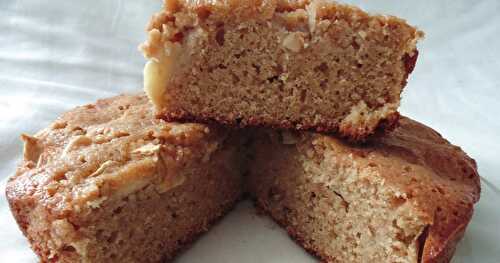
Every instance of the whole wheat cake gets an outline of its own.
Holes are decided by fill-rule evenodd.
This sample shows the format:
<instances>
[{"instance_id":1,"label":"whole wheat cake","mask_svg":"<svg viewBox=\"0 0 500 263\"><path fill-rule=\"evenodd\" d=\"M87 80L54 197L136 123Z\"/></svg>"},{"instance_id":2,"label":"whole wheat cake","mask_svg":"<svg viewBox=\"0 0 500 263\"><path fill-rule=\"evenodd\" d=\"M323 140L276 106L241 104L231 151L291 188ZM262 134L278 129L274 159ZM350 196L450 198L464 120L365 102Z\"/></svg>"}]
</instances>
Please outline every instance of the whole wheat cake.
<instances>
[{"instance_id":1,"label":"whole wheat cake","mask_svg":"<svg viewBox=\"0 0 500 263\"><path fill-rule=\"evenodd\" d=\"M392 128L397 121L401 92L415 64L417 56L416 42L424 34L402 20L393 16L369 15L358 8L325 0L215 0L211 1L165 0L163 9L153 17L148 28L148 39L140 48L149 60L144 69L144 84L146 92L155 105L158 115L167 120L194 121L212 121L241 126L265 126L329 132L335 132L352 140L362 140L378 129Z\"/></svg>"},{"instance_id":2,"label":"whole wheat cake","mask_svg":"<svg viewBox=\"0 0 500 263\"><path fill-rule=\"evenodd\" d=\"M15 176L9 180L6 190L11 209L21 229L42 262L159 262L171 259L176 252L202 232L206 231L211 224L229 210L242 194L242 156L240 152L241 136L236 136L229 131L218 127L198 124L176 124L154 119L151 106L146 96L131 96L123 95L77 108L64 114L49 127L32 136L24 135L24 159Z\"/></svg>"},{"instance_id":3,"label":"whole wheat cake","mask_svg":"<svg viewBox=\"0 0 500 263\"><path fill-rule=\"evenodd\" d=\"M81 107L64 114L49 127L32 136L22 135L25 142L24 159L17 172L7 183L7 197L14 217L42 262L166 262L226 211L247 191L256 200L256 204L283 226L306 249L326 262L415 262L424 263L449 261L472 216L474 203L479 200L480 186L475 162L458 147L452 145L430 128L404 117L399 128L380 137L372 137L364 144L352 145L335 137L314 133L254 129L234 131L210 125L169 123L153 117L152 108L145 95L119 96Z\"/></svg>"},{"instance_id":4,"label":"whole wheat cake","mask_svg":"<svg viewBox=\"0 0 500 263\"><path fill-rule=\"evenodd\" d=\"M366 145L352 145L330 136L310 133L295 134L288 132L262 131L255 137L252 163L248 178L248 186L258 206L288 230L289 234L297 240L299 244L326 262L449 262L472 216L474 203L478 201L480 193L480 184L475 161L467 156L460 148L452 145L432 129L407 118L402 118L400 127L386 136L370 139Z\"/></svg>"}]
</instances>

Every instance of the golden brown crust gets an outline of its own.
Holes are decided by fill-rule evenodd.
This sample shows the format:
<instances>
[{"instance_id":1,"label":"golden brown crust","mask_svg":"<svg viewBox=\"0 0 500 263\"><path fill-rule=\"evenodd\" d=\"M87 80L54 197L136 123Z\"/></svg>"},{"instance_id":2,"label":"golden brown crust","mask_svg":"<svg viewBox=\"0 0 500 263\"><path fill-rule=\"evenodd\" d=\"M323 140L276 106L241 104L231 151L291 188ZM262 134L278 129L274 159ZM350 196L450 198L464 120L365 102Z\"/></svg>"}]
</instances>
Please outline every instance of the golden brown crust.
<instances>
[{"instance_id":1,"label":"golden brown crust","mask_svg":"<svg viewBox=\"0 0 500 263\"><path fill-rule=\"evenodd\" d=\"M374 145L392 148L397 152L397 148L403 147L412 154L401 154L400 157L407 160L424 166L433 171L434 181L429 183L428 195L423 195L421 203L434 208L434 222L429 229L422 253L422 262L449 262L455 250L457 243L461 239L472 216L474 204L480 199L480 179L475 161L466 154L458 147L451 144L438 133L427 126L404 117L401 121L401 128L396 130L392 135L381 139L379 144L375 141ZM436 205L435 201L440 199L440 203Z\"/></svg>"},{"instance_id":2,"label":"golden brown crust","mask_svg":"<svg viewBox=\"0 0 500 263\"><path fill-rule=\"evenodd\" d=\"M111 219L98 219L114 211L113 206L119 204L128 198L135 200L146 195L170 200L169 193L177 190L176 197L183 195L184 184L192 184L195 176L212 180L202 173L221 173L219 181L226 177L225 183L232 186L241 180L236 174L239 170L225 167L238 166L238 160L232 157L240 139L229 138L227 130L219 127L196 124L167 123L154 118L148 98L144 94L135 96L124 95L98 101L94 104L82 106L64 114L51 125L33 136L23 135L25 150L24 159L15 174L7 183L6 194L12 212L19 226L34 250L43 262L70 262L86 258L89 247L99 249L100 243L92 233L92 227ZM163 244L171 249L148 259L163 255L172 257L176 251L193 240L233 206L241 190L239 185L216 190L221 194L214 195L213 203L216 207L203 217L194 220L190 230L176 243ZM233 140L229 147L222 148L222 142ZM196 191L215 191L216 188L202 189ZM233 160L230 165L218 162ZM197 198L195 189L192 198Z\"/></svg>"},{"instance_id":3,"label":"golden brown crust","mask_svg":"<svg viewBox=\"0 0 500 263\"><path fill-rule=\"evenodd\" d=\"M202 123L214 125L221 124L234 128L257 127L264 127L281 130L290 129L301 131L310 131L322 133L331 133L339 136L353 143L362 143L368 139L371 135L378 137L390 132L398 126L399 112L395 112L389 115L387 118L380 120L373 131L365 129L358 130L347 128L340 130L337 124L318 124L310 125L306 123L295 123L288 121L283 121L278 124L265 122L256 117L251 118L247 120L240 119L240 120L229 119L222 115L216 117L200 115L193 115L186 111L165 111L156 113L156 117L164 120L168 122L176 121L181 122L187 122Z\"/></svg>"},{"instance_id":4,"label":"golden brown crust","mask_svg":"<svg viewBox=\"0 0 500 263\"><path fill-rule=\"evenodd\" d=\"M399 190L406 195L429 225L421 238L421 262L448 262L452 257L458 241L462 238L466 227L472 216L474 204L480 199L480 182L475 161L466 155L459 147L452 145L438 133L425 125L404 117L400 118L399 127L395 127L398 116L384 124L395 130L387 134L371 137L362 145L349 143L330 136L310 133L301 133L304 138L317 141L334 148L338 154L345 156L352 155L360 167L376 167L386 184ZM82 167L82 160L71 153L76 149L89 155L94 151L83 151L96 142L111 143L118 142L114 145L134 145L135 139L131 138L135 133L150 136L148 131L142 134L140 130L152 126L157 133L167 130L162 136L163 142L194 149L207 146L206 143L224 136L225 130L199 124L182 124L174 125L152 118L151 107L141 106L137 108L133 105L147 105L147 99L143 96L121 96L113 99L101 100L94 104L84 106L65 114L48 128L33 136L23 135L23 139L26 143L24 161L20 166L15 176L10 179L7 185L6 194L12 211L20 227L25 234L30 223L26 211L42 207L50 212L51 219L70 218L75 219L74 212L68 204L80 199L67 200L63 190L54 187L53 183L64 178L58 169L62 167L67 170L72 167ZM33 250L43 258L48 258L51 254L44 248L31 240ZM332 260L320 248L304 247L324 260ZM287 227L288 232L300 243L301 238L292 227ZM101 128L108 128L107 132L98 132L99 137L93 133ZM81 189L78 184L73 184L70 190ZM120 116L135 121L131 122L120 120ZM205 133L207 127L211 127L211 133ZM195 233L191 236L186 236L186 242L193 237ZM89 172L82 172L81 176L88 176ZM141 152L151 150L140 147ZM55 158L65 154L67 158ZM93 162L91 157L84 162ZM88 202L94 199L81 199ZM238 122L229 124L239 126ZM201 121L211 122L208 118ZM116 192L107 192L111 196ZM92 138L91 142L84 135ZM116 164L117 168L124 164ZM278 222L286 226L286 222Z\"/></svg>"},{"instance_id":5,"label":"golden brown crust","mask_svg":"<svg viewBox=\"0 0 500 263\"><path fill-rule=\"evenodd\" d=\"M59 198L52 196L52 184L67 181L64 173L74 172L74 179L69 181L73 187L84 187L87 179L91 179L100 168L116 168L122 166L134 157L141 158L135 151L148 142L155 144L165 143L193 149L206 147L209 142L225 136L226 131L215 126L209 127L199 124L183 124L167 123L161 120L154 119L151 107L146 96L135 96L124 95L106 99L99 100L94 104L82 106L64 114L59 118L48 128L41 131L34 136L23 135L22 138L25 142L25 157L16 174L10 181L17 181L8 187L8 197L15 198L34 195L38 200L53 208L52 213L64 215L68 207L54 204L61 202ZM202 154L204 150L192 151L182 157L186 159L195 158L194 154ZM156 169L146 162L140 169ZM76 190L67 186L68 193ZM103 144L109 144L108 148L99 146ZM127 177L127 180L140 179ZM105 163L111 160L111 166ZM119 148L119 152L114 151Z\"/></svg>"},{"instance_id":6,"label":"golden brown crust","mask_svg":"<svg viewBox=\"0 0 500 263\"><path fill-rule=\"evenodd\" d=\"M403 116L400 120L400 126L386 136L370 139L363 147L357 147L347 150L361 157L362 162L367 165L371 162L378 163L387 183L396 185L407 192L412 194L417 201L421 210L426 212L432 219L423 247L422 256L422 262L446 262L450 261L457 243L461 239L472 216L474 204L480 199L480 178L478 174L476 162L466 154L458 147L451 144L437 132L430 128ZM408 177L420 178L420 182L407 182ZM429 176L422 176L420 168L424 168ZM339 145L344 144L337 141ZM401 171L406 175L402 176Z\"/></svg>"},{"instance_id":7,"label":"golden brown crust","mask_svg":"<svg viewBox=\"0 0 500 263\"><path fill-rule=\"evenodd\" d=\"M383 140L383 144L392 147L402 145L413 150L414 154L421 157L419 161L435 172L435 189L429 187L428 191L432 192L435 198L430 195L423 199L422 202L433 203L437 200L444 199L440 204L434 206L434 222L429 229L422 253L422 262L450 262L457 244L463 236L465 229L472 217L474 204L480 199L480 179L475 161L466 154L458 147L451 144L438 133L430 128L405 117L402 122L405 132L396 130L396 135ZM410 160L415 161L415 159L406 157Z\"/></svg>"},{"instance_id":8,"label":"golden brown crust","mask_svg":"<svg viewBox=\"0 0 500 263\"><path fill-rule=\"evenodd\" d=\"M163 10L157 14L153 16L147 28L148 31L154 28L160 29L162 24L172 20L172 15L184 9L188 10L197 14L201 19L205 19L209 16L215 16L219 18L236 17L241 21L250 19L264 20L269 19L275 13L286 13L304 9L316 0L231 0L227 1L223 0L164 0ZM404 20L394 16L376 15L370 15L364 11L352 5L340 4L332 0L328 5L316 14L318 19L325 18L341 14L349 14L349 16L360 20L370 18L376 19L380 23L389 23L394 26L407 23ZM324 4L328 1L316 1L320 4ZM420 31L418 34L423 35Z\"/></svg>"}]
</instances>

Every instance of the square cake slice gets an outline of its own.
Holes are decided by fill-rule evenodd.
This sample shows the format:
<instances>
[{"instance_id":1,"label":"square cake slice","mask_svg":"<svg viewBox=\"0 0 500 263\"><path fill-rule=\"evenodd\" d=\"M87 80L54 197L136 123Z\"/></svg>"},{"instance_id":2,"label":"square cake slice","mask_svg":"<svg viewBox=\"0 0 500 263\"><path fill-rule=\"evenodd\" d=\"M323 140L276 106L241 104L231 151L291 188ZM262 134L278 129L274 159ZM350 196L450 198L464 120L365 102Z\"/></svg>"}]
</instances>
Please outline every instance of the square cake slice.
<instances>
[{"instance_id":1,"label":"square cake slice","mask_svg":"<svg viewBox=\"0 0 500 263\"><path fill-rule=\"evenodd\" d=\"M426 263L449 262L472 216L474 203L478 201L480 193L480 183L475 162L458 147L452 145L431 129L407 118L402 118L400 127L383 137L370 139L365 146L351 145L330 136L310 133L295 134L286 132L265 131L254 140L254 155L248 178L250 190L258 206L286 228L299 244L326 262L391 262Z\"/></svg>"},{"instance_id":2,"label":"square cake slice","mask_svg":"<svg viewBox=\"0 0 500 263\"><path fill-rule=\"evenodd\" d=\"M16 174L7 184L7 196L13 213L21 229L42 262L159 262L170 259L181 248L207 229L217 219L227 212L240 197L242 190L242 154L239 153L241 138L222 128L197 124L176 124L154 119L151 105L146 96L120 96L77 108L64 114L48 128L41 131L34 136L22 136L25 142L24 159Z\"/></svg>"},{"instance_id":3,"label":"square cake slice","mask_svg":"<svg viewBox=\"0 0 500 263\"><path fill-rule=\"evenodd\" d=\"M392 16L370 15L355 7L324 0L220 0L208 1L166 0L163 9L153 17L148 28L148 39L140 48L149 60L144 68L144 84L146 92L155 105L158 115L169 121L215 121L231 125L246 126L263 126L327 132L335 132L352 140L362 140L379 128L384 130L397 122L400 95L409 75L413 69L417 58L416 42L423 34L403 20Z\"/></svg>"}]
</instances>

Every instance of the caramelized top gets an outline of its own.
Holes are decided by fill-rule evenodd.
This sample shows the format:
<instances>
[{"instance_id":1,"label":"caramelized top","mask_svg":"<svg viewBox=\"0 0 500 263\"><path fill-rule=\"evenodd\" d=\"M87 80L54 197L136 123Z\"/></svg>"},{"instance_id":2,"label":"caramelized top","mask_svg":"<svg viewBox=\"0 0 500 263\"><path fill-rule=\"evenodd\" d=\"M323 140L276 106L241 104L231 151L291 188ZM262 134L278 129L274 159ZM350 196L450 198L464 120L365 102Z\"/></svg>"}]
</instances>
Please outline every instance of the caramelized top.
<instances>
[{"instance_id":1,"label":"caramelized top","mask_svg":"<svg viewBox=\"0 0 500 263\"><path fill-rule=\"evenodd\" d=\"M108 199L122 198L145 187L154 187L158 193L162 193L182 183L185 178L177 171L190 163L207 161L226 135L222 130L204 125L168 123L154 118L151 107L145 95L133 96L124 95L108 99L100 100L96 103L79 107L62 115L52 125L33 136L21 135L25 143L24 152L24 159L8 186L7 193L10 199L42 205L57 217L98 207Z\"/></svg>"},{"instance_id":2,"label":"caramelized top","mask_svg":"<svg viewBox=\"0 0 500 263\"><path fill-rule=\"evenodd\" d=\"M197 27L204 27L212 24L221 25L227 23L235 25L249 20L264 21L273 21L283 23L284 26L292 28L299 27L304 31L313 32L317 26L324 26L323 20L336 21L346 21L355 27L365 24L379 23L389 30L396 30L409 33L405 35L401 33L402 42L408 42L406 52L413 54L417 40L423 37L424 33L407 24L405 20L394 16L378 15L371 15L357 7L326 0L164 0L163 9L153 16L147 28L148 34L148 40L139 47L147 58L159 59L160 54L165 47L161 43L170 42L174 43L181 41L185 33Z\"/></svg>"}]
</instances>

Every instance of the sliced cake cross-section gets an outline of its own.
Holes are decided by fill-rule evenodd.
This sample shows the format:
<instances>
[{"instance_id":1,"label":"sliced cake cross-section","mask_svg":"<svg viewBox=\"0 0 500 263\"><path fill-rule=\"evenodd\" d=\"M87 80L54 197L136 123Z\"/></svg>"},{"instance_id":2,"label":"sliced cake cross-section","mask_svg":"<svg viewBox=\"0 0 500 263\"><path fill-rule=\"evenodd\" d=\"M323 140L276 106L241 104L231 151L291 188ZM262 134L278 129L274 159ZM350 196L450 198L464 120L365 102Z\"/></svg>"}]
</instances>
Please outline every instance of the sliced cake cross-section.
<instances>
[{"instance_id":1,"label":"sliced cake cross-section","mask_svg":"<svg viewBox=\"0 0 500 263\"><path fill-rule=\"evenodd\" d=\"M458 242L462 237L473 213L473 206L479 199L480 185L475 162L458 147L452 145L433 130L408 118L402 118L400 127L383 137L370 139L365 146L351 145L330 136L308 133L296 134L285 132L265 131L255 140L253 161L248 178L249 186L258 206L286 228L290 234L305 248L327 262L407 262L416 263L449 262Z\"/></svg>"},{"instance_id":2,"label":"sliced cake cross-section","mask_svg":"<svg viewBox=\"0 0 500 263\"><path fill-rule=\"evenodd\" d=\"M247 126L265 126L281 128L335 132L352 140L362 140L379 128L391 128L397 121L400 95L408 76L413 69L417 58L416 42L423 34L402 20L393 16L370 15L355 7L324 0L299 1L271 0L190 1L186 0L166 0L162 11L155 15L149 25L148 39L140 48L149 60L144 70L145 90L155 105L158 115L169 121L215 121L232 125Z\"/></svg>"}]
</instances>

